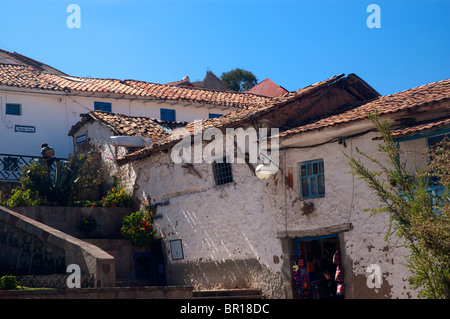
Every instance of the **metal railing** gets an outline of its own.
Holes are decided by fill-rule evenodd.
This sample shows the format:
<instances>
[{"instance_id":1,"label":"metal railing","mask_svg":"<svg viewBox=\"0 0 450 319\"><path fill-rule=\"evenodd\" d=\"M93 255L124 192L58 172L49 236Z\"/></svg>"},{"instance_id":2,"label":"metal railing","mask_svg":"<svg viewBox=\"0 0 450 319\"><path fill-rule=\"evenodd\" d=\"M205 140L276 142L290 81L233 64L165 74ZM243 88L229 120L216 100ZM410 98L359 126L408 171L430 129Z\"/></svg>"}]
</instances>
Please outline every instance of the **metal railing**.
<instances>
[{"instance_id":1,"label":"metal railing","mask_svg":"<svg viewBox=\"0 0 450 319\"><path fill-rule=\"evenodd\" d=\"M39 275L17 276L16 278L20 286L32 288L45 288L64 289L68 289L67 282L67 278L70 276L66 274L52 274L50 275ZM80 277L80 288L94 288L94 276L90 275L82 274Z\"/></svg>"},{"instance_id":2,"label":"metal railing","mask_svg":"<svg viewBox=\"0 0 450 319\"><path fill-rule=\"evenodd\" d=\"M22 177L23 168L41 160L43 158L39 156L18 155L12 154L0 154L0 182L19 182ZM53 176L55 171L55 161L51 168L50 174ZM61 160L65 161L67 159L56 159L61 161Z\"/></svg>"}]
</instances>

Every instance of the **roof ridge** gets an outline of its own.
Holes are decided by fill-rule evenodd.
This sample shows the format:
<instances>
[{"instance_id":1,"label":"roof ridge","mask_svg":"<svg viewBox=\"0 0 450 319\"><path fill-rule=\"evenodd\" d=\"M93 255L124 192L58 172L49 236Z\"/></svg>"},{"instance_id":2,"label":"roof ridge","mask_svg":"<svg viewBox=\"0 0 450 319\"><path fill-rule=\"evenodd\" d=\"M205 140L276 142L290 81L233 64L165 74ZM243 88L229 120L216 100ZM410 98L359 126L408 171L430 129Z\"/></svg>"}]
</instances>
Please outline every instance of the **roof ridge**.
<instances>
[{"instance_id":1,"label":"roof ridge","mask_svg":"<svg viewBox=\"0 0 450 319\"><path fill-rule=\"evenodd\" d=\"M404 90L393 93L387 95L379 96L379 98L386 98L395 95L403 93L411 90L415 90L438 84L446 81L450 81L450 78L449 78L441 80L428 83L415 87L412 87ZM450 82L449 83L450 85Z\"/></svg>"},{"instance_id":2,"label":"roof ridge","mask_svg":"<svg viewBox=\"0 0 450 319\"><path fill-rule=\"evenodd\" d=\"M174 82L164 83L148 82L143 80L127 79L126 79L122 81L124 82L128 81L139 82L148 84L152 84L160 86L168 87L172 87L177 89L194 90L201 91L216 92L232 94L246 95L250 95L258 97L262 97L264 98L271 99L270 97L266 97L262 96L252 93L242 92L230 91L218 90L207 88L192 86L193 87L188 86L184 87L185 86L179 86L169 83L173 83Z\"/></svg>"},{"instance_id":3,"label":"roof ridge","mask_svg":"<svg viewBox=\"0 0 450 319\"><path fill-rule=\"evenodd\" d=\"M146 116L141 116L127 115L122 113L110 112L98 110L93 110L95 111L91 111L85 115L92 113L92 114L97 113L103 114L118 115L122 117L131 118L142 118L151 120L162 123L169 123L180 124L189 123L185 121L167 121L159 120L159 119Z\"/></svg>"}]
</instances>

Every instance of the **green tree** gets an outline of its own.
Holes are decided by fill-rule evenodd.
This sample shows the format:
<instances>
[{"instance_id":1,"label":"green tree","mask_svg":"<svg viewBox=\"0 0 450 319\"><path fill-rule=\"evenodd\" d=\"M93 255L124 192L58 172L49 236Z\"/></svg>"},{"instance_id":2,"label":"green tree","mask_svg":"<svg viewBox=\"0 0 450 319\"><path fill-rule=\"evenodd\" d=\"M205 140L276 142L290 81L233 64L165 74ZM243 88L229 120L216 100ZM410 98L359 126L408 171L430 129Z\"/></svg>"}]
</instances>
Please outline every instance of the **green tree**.
<instances>
[{"instance_id":1,"label":"green tree","mask_svg":"<svg viewBox=\"0 0 450 319\"><path fill-rule=\"evenodd\" d=\"M384 142L378 145L378 150L383 155L386 163L362 152L357 148L355 149L360 158L346 155L353 174L365 182L376 195L381 203L381 207L368 210L373 214L388 213L390 220L390 225L386 238L394 234L404 240L404 245L410 249L410 255L406 256L407 266L410 271L409 282L414 289L420 288L419 297L430 299L448 299L450 295L450 206L448 194L450 186L450 142L447 138L438 147L426 151L430 162L428 166L420 169L416 167L414 172L410 172L400 158L401 151L399 145L392 136L389 121L379 119L377 114L369 114L370 119L381 134ZM439 195L429 190L437 182L445 188L444 193ZM380 169L371 171L362 160L374 163Z\"/></svg>"},{"instance_id":2,"label":"green tree","mask_svg":"<svg viewBox=\"0 0 450 319\"><path fill-rule=\"evenodd\" d=\"M243 92L248 90L257 84L257 78L252 72L248 71L238 68L227 72L222 73L221 78L222 82L227 86L229 90L237 92Z\"/></svg>"}]
</instances>

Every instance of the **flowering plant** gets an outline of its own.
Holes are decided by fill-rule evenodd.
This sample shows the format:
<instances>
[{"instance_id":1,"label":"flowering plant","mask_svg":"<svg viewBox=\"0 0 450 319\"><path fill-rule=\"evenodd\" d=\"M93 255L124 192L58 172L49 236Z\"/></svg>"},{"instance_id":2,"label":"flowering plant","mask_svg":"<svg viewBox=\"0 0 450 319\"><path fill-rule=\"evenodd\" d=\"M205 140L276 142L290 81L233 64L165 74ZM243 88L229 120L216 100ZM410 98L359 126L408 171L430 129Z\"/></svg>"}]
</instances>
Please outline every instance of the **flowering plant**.
<instances>
[{"instance_id":1,"label":"flowering plant","mask_svg":"<svg viewBox=\"0 0 450 319\"><path fill-rule=\"evenodd\" d=\"M101 206L106 207L132 207L133 201L132 196L126 192L125 188L123 187L113 187L110 192L108 190L107 196L103 197L101 201Z\"/></svg>"},{"instance_id":2,"label":"flowering plant","mask_svg":"<svg viewBox=\"0 0 450 319\"><path fill-rule=\"evenodd\" d=\"M153 207L148 200L143 202L140 210L136 212L124 217L121 229L120 230L122 237L129 240L133 246L140 247L147 246L152 243L155 234L155 230L153 229L154 211Z\"/></svg>"}]
</instances>

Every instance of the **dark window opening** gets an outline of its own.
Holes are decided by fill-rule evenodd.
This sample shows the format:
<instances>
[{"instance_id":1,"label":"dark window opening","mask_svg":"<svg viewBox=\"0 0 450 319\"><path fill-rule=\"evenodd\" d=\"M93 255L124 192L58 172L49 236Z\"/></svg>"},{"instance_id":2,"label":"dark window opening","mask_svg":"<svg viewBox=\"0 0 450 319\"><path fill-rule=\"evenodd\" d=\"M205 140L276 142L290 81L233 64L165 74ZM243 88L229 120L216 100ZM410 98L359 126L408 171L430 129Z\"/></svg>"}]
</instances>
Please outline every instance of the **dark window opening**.
<instances>
[{"instance_id":1,"label":"dark window opening","mask_svg":"<svg viewBox=\"0 0 450 319\"><path fill-rule=\"evenodd\" d=\"M222 185L233 182L232 164L226 162L225 158L222 163L220 163L214 162L212 165L215 182L217 186Z\"/></svg>"}]
</instances>

